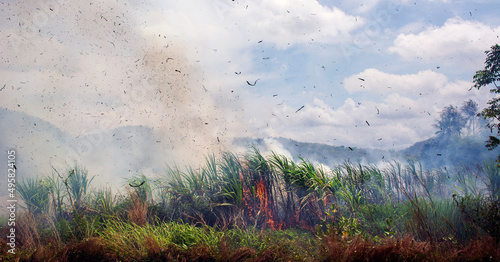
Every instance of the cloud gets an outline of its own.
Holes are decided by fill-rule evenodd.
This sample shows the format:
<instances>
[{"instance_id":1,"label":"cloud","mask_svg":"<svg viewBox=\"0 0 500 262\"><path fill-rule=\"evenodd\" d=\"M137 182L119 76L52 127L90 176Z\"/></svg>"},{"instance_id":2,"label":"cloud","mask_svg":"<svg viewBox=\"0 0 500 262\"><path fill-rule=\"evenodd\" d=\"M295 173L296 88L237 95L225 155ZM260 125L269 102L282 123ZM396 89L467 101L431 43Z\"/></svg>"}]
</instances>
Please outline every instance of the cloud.
<instances>
[{"instance_id":1,"label":"cloud","mask_svg":"<svg viewBox=\"0 0 500 262\"><path fill-rule=\"evenodd\" d=\"M393 46L389 48L389 52L398 54L407 60L420 61L427 63L443 63L460 65L467 68L480 68L484 60L484 52L498 41L498 34L500 27L494 27L479 22L462 20L458 18L451 18L446 21L442 27L430 26L425 30L417 34L400 34L395 40Z\"/></svg>"},{"instance_id":2,"label":"cloud","mask_svg":"<svg viewBox=\"0 0 500 262\"><path fill-rule=\"evenodd\" d=\"M243 72L242 77L260 70L255 60L262 61L261 52L272 52L288 50L292 48L300 48L312 53L341 52L333 48L326 50L315 48L319 45L333 45L344 42L348 42L352 37L350 33L354 30L361 27L366 21L362 18L347 14L339 8L325 6L316 1L292 1L288 0L260 1L248 2L215 0L216 1L170 1L156 2L153 10L148 10L147 15L140 19L145 21L147 31L169 35L185 42L195 50L191 55L198 61L207 75L206 79L211 82L205 87L210 90L224 88L231 84L233 89L236 84L243 82L233 72Z\"/></svg>"},{"instance_id":3,"label":"cloud","mask_svg":"<svg viewBox=\"0 0 500 262\"><path fill-rule=\"evenodd\" d=\"M448 104L452 102L458 102L470 98L484 104L489 96L484 96L484 92L479 92L475 89L471 90L472 82L461 80L451 81L446 75L430 70L425 70L412 74L391 74L372 68L368 68L361 72L348 77L343 81L345 89L352 95L359 96L364 100L379 101L390 99L391 96L395 94L415 100L426 99L428 106L431 102L435 104Z\"/></svg>"},{"instance_id":4,"label":"cloud","mask_svg":"<svg viewBox=\"0 0 500 262\"><path fill-rule=\"evenodd\" d=\"M252 38L261 38L268 43L272 43L281 48L285 48L291 45L311 42L312 41L323 43L335 43L344 40L348 37L348 33L363 24L363 20L357 17L348 15L336 7L331 8L322 5L315 1L298 1L280 0L278 1L255 1L244 7L236 7L229 13L227 17L222 17L223 21L228 23L234 21L239 26L240 30Z\"/></svg>"},{"instance_id":5,"label":"cloud","mask_svg":"<svg viewBox=\"0 0 500 262\"><path fill-rule=\"evenodd\" d=\"M344 79L345 87L351 96L346 97L342 105L335 108L324 100L316 97L311 103L305 103L303 108L297 111L301 107L294 107L287 104L272 104L262 100L256 99L244 108L257 108L252 111L254 118L248 126L248 135L259 137L285 137L307 142L385 149L400 149L434 136L436 131L433 127L444 107L448 105L461 106L464 101L471 99L479 103L479 108L484 108L490 95L486 90L470 90L471 82L460 80L452 81L443 74L427 70L422 71L412 74L392 74L370 68Z\"/></svg>"},{"instance_id":6,"label":"cloud","mask_svg":"<svg viewBox=\"0 0 500 262\"><path fill-rule=\"evenodd\" d=\"M334 110L329 107L324 108L325 102L316 98L313 104L307 104L301 111L294 115L288 113L281 125L270 127L270 135L287 137L301 141L360 147L391 149L399 149L408 146L422 138L429 135L429 132L421 132L426 127L417 125L427 120L418 119L416 114L408 115L407 112L403 112L401 117L396 118L390 113L383 110L392 111L400 109L391 107L395 105L379 104L371 102L360 105L349 97L342 106ZM285 111L292 113L289 107ZM377 106L381 113L377 115Z\"/></svg>"},{"instance_id":7,"label":"cloud","mask_svg":"<svg viewBox=\"0 0 500 262\"><path fill-rule=\"evenodd\" d=\"M432 92L443 86L448 80L445 75L429 70L421 71L415 74L396 75L383 72L373 68L369 68L357 74L352 75L344 80L345 89L350 93L369 92L378 95L388 94L393 92L404 93L409 95L416 96L426 93Z\"/></svg>"}]
</instances>

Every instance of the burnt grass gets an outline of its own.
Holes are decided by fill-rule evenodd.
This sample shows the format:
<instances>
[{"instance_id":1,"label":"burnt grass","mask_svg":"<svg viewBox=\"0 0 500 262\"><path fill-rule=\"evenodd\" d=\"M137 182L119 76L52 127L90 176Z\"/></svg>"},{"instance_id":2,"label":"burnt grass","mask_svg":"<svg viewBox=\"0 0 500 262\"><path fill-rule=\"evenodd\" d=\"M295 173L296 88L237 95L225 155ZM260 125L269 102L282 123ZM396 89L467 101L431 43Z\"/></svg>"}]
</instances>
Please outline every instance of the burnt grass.
<instances>
[{"instance_id":1,"label":"burnt grass","mask_svg":"<svg viewBox=\"0 0 500 262\"><path fill-rule=\"evenodd\" d=\"M155 243L146 243L147 253L141 256L124 256L113 251L104 240L98 237L94 237L77 242L59 246L41 245L32 251L20 251L15 255L7 254L6 241L0 239L1 249L3 256L2 261L500 261L500 246L493 240L489 238L476 239L465 245L456 245L443 243L433 246L426 242L418 242L410 237L399 239L387 238L377 242L361 238L346 240L331 239L318 240L314 242L315 246L303 247L310 248L308 254L296 254L288 247L278 244L270 245L260 252L251 247L235 247L229 243L223 243L219 246L213 247L202 245L197 245L186 249L174 244L160 246ZM304 245L298 242L294 245Z\"/></svg>"}]
</instances>

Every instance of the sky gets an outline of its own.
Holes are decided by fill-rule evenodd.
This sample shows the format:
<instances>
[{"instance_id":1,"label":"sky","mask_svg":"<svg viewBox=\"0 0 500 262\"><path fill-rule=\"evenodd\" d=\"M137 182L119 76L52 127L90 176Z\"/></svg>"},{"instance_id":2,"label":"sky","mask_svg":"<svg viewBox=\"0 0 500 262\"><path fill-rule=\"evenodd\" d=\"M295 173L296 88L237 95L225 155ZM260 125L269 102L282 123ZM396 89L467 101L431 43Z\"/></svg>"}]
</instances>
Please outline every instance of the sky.
<instances>
[{"instance_id":1,"label":"sky","mask_svg":"<svg viewBox=\"0 0 500 262\"><path fill-rule=\"evenodd\" d=\"M500 6L496 0L467 1L435 0L412 1L402 0L386 1L244 0L100 1L16 1L0 0L0 108L41 119L72 139L95 137L86 149L74 144L63 146L67 151L46 149L50 156L94 154L93 161L100 161L98 145L119 128L140 127L150 129L151 139L166 157L161 161L196 162L210 153L234 149L230 142L236 137L270 138L281 137L307 142L391 150L398 150L434 136L437 130L434 126L443 108L450 105L460 106L465 100L474 99L482 109L492 96L487 89L471 89L474 72L484 68L485 51L500 41ZM1 127L6 135L3 142L7 148L23 148L33 157L39 142L18 135L26 125L21 119ZM51 162L43 153L37 153L38 162ZM120 155L120 149L104 155ZM142 152L151 154L145 146Z\"/></svg>"}]
</instances>

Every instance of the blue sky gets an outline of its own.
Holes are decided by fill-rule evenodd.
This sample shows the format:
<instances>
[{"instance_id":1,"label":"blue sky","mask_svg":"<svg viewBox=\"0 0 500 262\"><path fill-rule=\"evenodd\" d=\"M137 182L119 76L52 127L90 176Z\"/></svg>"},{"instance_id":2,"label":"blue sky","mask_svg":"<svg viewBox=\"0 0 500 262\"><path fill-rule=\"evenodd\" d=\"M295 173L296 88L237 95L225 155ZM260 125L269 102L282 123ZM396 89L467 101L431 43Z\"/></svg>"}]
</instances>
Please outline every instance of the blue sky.
<instances>
[{"instance_id":1,"label":"blue sky","mask_svg":"<svg viewBox=\"0 0 500 262\"><path fill-rule=\"evenodd\" d=\"M474 99L482 105L490 98L488 92L469 91L474 72L483 66L485 49L498 42L499 20L497 15L500 5L491 1L464 2L450 1L265 1L250 2L238 1L231 3L220 1L216 6L218 17L203 21L218 28L216 39L210 42L209 53L204 59L217 70L217 74L243 97L245 129L257 137L286 136L302 141L361 146L390 149L399 149L435 135L434 124L442 108L450 104L459 105L465 100ZM247 86L246 80L252 81L260 79L256 86ZM201 39L210 38L201 31ZM242 75L232 75L233 71L242 72ZM194 36L192 42L203 41ZM372 124L367 127L365 120Z\"/></svg>"},{"instance_id":2,"label":"blue sky","mask_svg":"<svg viewBox=\"0 0 500 262\"><path fill-rule=\"evenodd\" d=\"M284 137L306 142L387 149L402 149L434 135L436 131L433 126L445 105L460 105L469 98L477 101L482 109L491 97L487 90L469 90L474 72L483 68L486 49L500 41L500 6L496 0L472 1L405 1L341 1L289 0L245 1L240 0L111 2L77 1L0 1L0 73L1 79L0 106L43 119L75 138L128 126L143 126L153 129L164 150L173 150L181 155L190 156L194 150L201 155L216 150L231 149L230 140L234 137Z\"/></svg>"}]
</instances>

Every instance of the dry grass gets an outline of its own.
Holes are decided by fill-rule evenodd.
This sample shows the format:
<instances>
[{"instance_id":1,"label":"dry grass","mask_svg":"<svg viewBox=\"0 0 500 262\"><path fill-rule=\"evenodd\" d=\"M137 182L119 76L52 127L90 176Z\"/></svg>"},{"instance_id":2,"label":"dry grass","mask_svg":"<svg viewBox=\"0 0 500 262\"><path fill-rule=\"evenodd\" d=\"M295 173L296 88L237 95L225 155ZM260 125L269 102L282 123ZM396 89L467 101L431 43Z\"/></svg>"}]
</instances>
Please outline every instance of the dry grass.
<instances>
[{"instance_id":1,"label":"dry grass","mask_svg":"<svg viewBox=\"0 0 500 262\"><path fill-rule=\"evenodd\" d=\"M145 225L148 221L148 212L149 206L148 202L138 196L137 192L130 192L129 190L130 202L131 200L130 205L127 210L126 210L129 221L136 224L137 225L141 226Z\"/></svg>"},{"instance_id":2,"label":"dry grass","mask_svg":"<svg viewBox=\"0 0 500 262\"><path fill-rule=\"evenodd\" d=\"M40 218L35 216L30 213L22 213L19 217L17 222L16 222L18 230L18 236L16 239L20 245L27 249L32 250L40 246L41 246L41 240L40 235L38 229L40 222Z\"/></svg>"},{"instance_id":3,"label":"dry grass","mask_svg":"<svg viewBox=\"0 0 500 262\"><path fill-rule=\"evenodd\" d=\"M29 255L25 252L12 257L5 261L416 261L420 262L427 261L500 261L500 245L490 238L477 239L464 246L445 243L432 246L427 242L419 242L408 236L402 239L386 238L376 242L359 237L345 239L335 236L324 238L322 242L316 242L317 247L309 246L311 255L298 257L290 251L290 247L282 243L275 243L260 251L252 247L237 247L230 243L222 240L218 246L211 246L199 244L187 248L183 248L175 244L160 244L154 238L145 236L143 246L147 251L143 256L138 253L118 254L110 248L107 240L97 237L59 247L47 244L41 245ZM6 251L5 239L0 239L0 251ZM297 242L296 245L305 245Z\"/></svg>"},{"instance_id":4,"label":"dry grass","mask_svg":"<svg viewBox=\"0 0 500 262\"><path fill-rule=\"evenodd\" d=\"M323 243L324 247L324 253L321 261L414 261L418 262L425 261L500 261L500 245L496 243L492 238L485 238L477 239L464 246L447 243L442 243L433 246L428 242L422 242L416 241L409 236L400 239L386 238L377 243L359 237L349 240L341 240L337 237L326 238Z\"/></svg>"}]
</instances>

